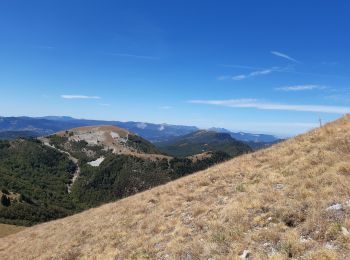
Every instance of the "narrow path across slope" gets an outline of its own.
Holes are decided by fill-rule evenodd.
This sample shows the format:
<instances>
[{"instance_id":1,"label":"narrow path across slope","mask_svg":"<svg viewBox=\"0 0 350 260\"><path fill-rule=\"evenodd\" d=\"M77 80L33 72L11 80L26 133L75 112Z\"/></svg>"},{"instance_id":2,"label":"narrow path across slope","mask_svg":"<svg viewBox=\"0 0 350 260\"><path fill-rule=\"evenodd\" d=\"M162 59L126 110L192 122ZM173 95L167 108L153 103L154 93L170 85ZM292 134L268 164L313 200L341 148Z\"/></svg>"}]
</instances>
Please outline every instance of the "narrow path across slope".
<instances>
[{"instance_id":1,"label":"narrow path across slope","mask_svg":"<svg viewBox=\"0 0 350 260\"><path fill-rule=\"evenodd\" d=\"M67 185L67 189L68 193L71 193L71 190L73 185L80 175L81 170L78 163L78 159L74 157L68 152L55 147L55 146L50 144L48 139L44 137L40 138L38 138L43 144L56 150L67 155L71 161L73 161L76 166L76 171L75 171L72 179L71 180L70 184Z\"/></svg>"}]
</instances>

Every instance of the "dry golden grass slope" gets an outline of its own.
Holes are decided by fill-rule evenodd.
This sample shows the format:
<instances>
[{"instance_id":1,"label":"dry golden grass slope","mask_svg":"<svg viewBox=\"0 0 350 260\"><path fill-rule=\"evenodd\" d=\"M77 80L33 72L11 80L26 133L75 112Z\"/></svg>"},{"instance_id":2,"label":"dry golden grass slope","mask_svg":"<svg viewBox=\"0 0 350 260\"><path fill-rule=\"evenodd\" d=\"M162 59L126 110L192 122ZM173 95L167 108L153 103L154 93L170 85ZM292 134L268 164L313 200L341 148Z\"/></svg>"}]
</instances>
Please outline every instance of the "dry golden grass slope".
<instances>
[{"instance_id":1,"label":"dry golden grass slope","mask_svg":"<svg viewBox=\"0 0 350 260\"><path fill-rule=\"evenodd\" d=\"M4 224L0 224L0 238L3 237L8 236L8 235L16 233L24 229L25 229L25 227L12 225Z\"/></svg>"},{"instance_id":2,"label":"dry golden grass slope","mask_svg":"<svg viewBox=\"0 0 350 260\"><path fill-rule=\"evenodd\" d=\"M250 250L252 259L350 259L350 209L347 203L350 199L350 115L314 131L252 154L245 155L198 173L125 199L66 218L35 226L13 235L0 239L0 259L7 259L237 259L244 250ZM331 206L336 209L326 209Z\"/></svg>"}]
</instances>

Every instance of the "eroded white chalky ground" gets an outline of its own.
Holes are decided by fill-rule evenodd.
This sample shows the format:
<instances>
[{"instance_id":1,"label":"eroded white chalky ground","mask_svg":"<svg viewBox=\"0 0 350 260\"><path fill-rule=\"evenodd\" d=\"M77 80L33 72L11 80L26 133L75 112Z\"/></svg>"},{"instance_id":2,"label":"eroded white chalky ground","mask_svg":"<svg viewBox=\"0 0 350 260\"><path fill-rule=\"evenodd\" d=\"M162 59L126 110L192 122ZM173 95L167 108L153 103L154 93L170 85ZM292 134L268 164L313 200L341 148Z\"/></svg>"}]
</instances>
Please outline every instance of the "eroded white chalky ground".
<instances>
[{"instance_id":1,"label":"eroded white chalky ground","mask_svg":"<svg viewBox=\"0 0 350 260\"><path fill-rule=\"evenodd\" d=\"M98 167L104 160L106 158L103 157L101 157L99 158L94 161L93 161L86 163L94 167Z\"/></svg>"}]
</instances>

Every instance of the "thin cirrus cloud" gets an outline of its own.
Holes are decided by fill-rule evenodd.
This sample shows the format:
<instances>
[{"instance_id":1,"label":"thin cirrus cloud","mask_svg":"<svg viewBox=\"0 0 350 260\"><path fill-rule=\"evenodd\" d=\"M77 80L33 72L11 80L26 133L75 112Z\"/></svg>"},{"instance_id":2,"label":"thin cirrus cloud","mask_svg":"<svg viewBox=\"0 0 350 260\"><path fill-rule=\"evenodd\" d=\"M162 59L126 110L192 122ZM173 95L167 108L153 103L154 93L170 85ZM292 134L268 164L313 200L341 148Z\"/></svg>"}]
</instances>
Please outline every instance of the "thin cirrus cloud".
<instances>
[{"instance_id":1,"label":"thin cirrus cloud","mask_svg":"<svg viewBox=\"0 0 350 260\"><path fill-rule=\"evenodd\" d=\"M350 107L333 106L317 105L296 105L267 102L263 102L256 99L231 99L229 100L192 100L188 101L189 103L196 104L214 105L219 106L238 108L253 108L263 110L277 110L292 111L311 112L339 114L345 114L350 113Z\"/></svg>"},{"instance_id":2,"label":"thin cirrus cloud","mask_svg":"<svg viewBox=\"0 0 350 260\"><path fill-rule=\"evenodd\" d=\"M292 86L286 86L278 88L277 88L274 90L290 92L293 91L302 91L315 90L319 90L326 89L326 87L325 86L315 85L296 85Z\"/></svg>"},{"instance_id":3,"label":"thin cirrus cloud","mask_svg":"<svg viewBox=\"0 0 350 260\"><path fill-rule=\"evenodd\" d=\"M69 100L76 99L81 99L85 100L90 99L100 99L102 98L98 96L94 96L80 95L61 95L61 98L66 99L71 99Z\"/></svg>"},{"instance_id":4,"label":"thin cirrus cloud","mask_svg":"<svg viewBox=\"0 0 350 260\"><path fill-rule=\"evenodd\" d=\"M234 77L222 76L218 77L219 80L224 80L230 78L237 81L242 80L249 78L255 77L263 75L267 75L280 70L280 68L276 67L272 67L274 68L267 69L263 69L255 71L252 72L248 74L244 74L233 76Z\"/></svg>"},{"instance_id":5,"label":"thin cirrus cloud","mask_svg":"<svg viewBox=\"0 0 350 260\"><path fill-rule=\"evenodd\" d=\"M240 80L243 80L251 76L247 75L241 74L242 75L233 76L232 79L234 80L238 80L236 81Z\"/></svg>"},{"instance_id":6,"label":"thin cirrus cloud","mask_svg":"<svg viewBox=\"0 0 350 260\"><path fill-rule=\"evenodd\" d=\"M290 61L292 61L296 63L299 63L299 61L286 54L276 51L271 51L271 55L272 54L279 57L286 59Z\"/></svg>"}]
</instances>

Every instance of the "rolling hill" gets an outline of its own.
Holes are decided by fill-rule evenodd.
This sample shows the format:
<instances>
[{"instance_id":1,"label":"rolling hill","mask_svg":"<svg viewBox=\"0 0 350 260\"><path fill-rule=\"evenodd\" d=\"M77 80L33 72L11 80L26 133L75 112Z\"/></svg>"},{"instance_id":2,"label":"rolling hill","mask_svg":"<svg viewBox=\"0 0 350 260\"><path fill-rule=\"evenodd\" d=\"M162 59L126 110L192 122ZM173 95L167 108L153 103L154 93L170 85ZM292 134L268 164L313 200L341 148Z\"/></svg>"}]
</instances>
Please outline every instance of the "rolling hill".
<instances>
[{"instance_id":1,"label":"rolling hill","mask_svg":"<svg viewBox=\"0 0 350 260\"><path fill-rule=\"evenodd\" d=\"M188 134L184 136L178 137L170 141L155 143L156 146L162 151L166 153L174 156L183 157L190 156L206 152L212 152L217 151L224 152L228 154L233 157L241 154L251 152L251 148L243 142L233 139L230 134L226 133L220 133L212 131L200 130L195 132Z\"/></svg>"},{"instance_id":2,"label":"rolling hill","mask_svg":"<svg viewBox=\"0 0 350 260\"><path fill-rule=\"evenodd\" d=\"M350 162L350 115L320 128L278 144L266 149L239 157L197 173L121 200L62 219L38 225L1 239L0 248L0 259L49 259L53 258L66 259L237 259L247 259L247 254L253 259L349 259L350 251Z\"/></svg>"},{"instance_id":3,"label":"rolling hill","mask_svg":"<svg viewBox=\"0 0 350 260\"><path fill-rule=\"evenodd\" d=\"M76 153L80 153L92 147L100 147L102 151L108 152L109 151L114 154L125 154L129 155L142 156L146 154L152 155L158 158L164 158L152 143L125 129L119 127L106 125L104 126L86 126L63 131L43 139L47 139L59 148L63 150L68 150L68 152ZM73 147L77 143L81 144L82 147ZM93 151L85 152L86 156L94 152Z\"/></svg>"}]
</instances>

